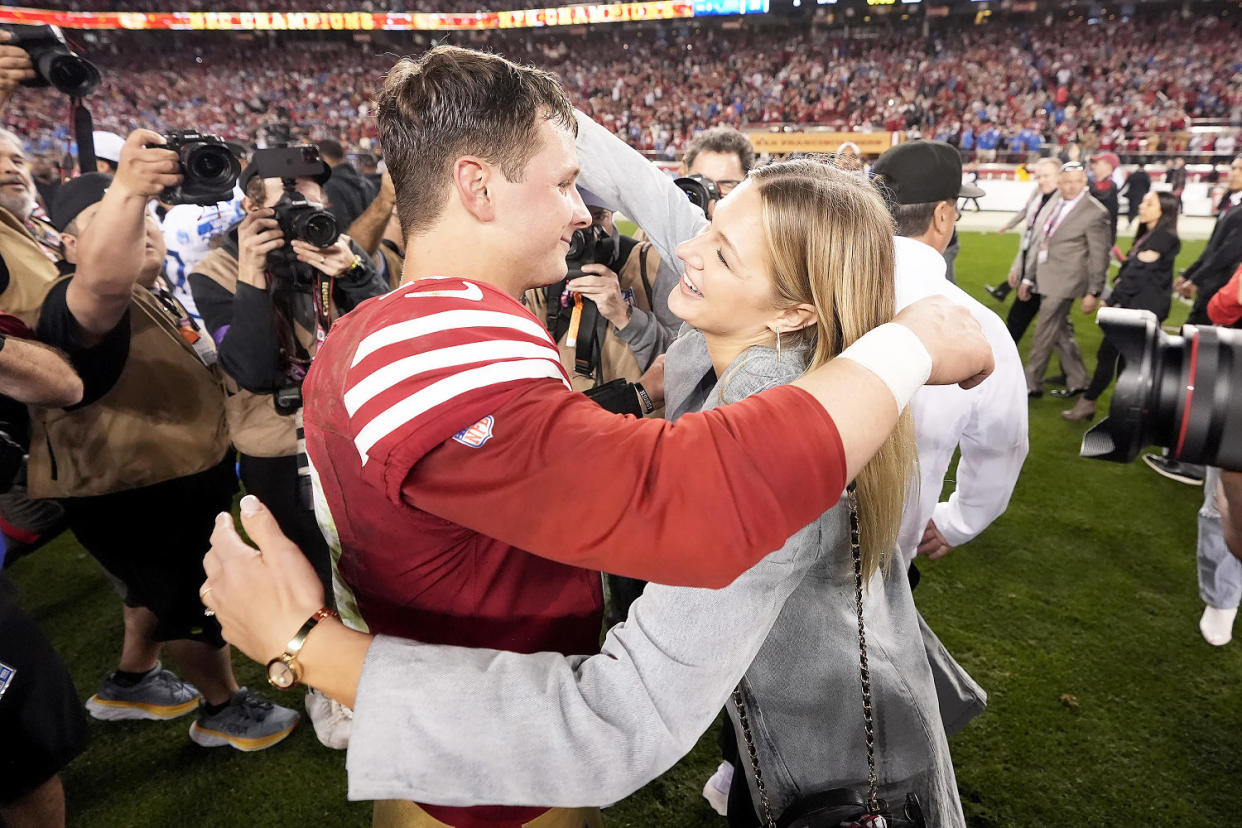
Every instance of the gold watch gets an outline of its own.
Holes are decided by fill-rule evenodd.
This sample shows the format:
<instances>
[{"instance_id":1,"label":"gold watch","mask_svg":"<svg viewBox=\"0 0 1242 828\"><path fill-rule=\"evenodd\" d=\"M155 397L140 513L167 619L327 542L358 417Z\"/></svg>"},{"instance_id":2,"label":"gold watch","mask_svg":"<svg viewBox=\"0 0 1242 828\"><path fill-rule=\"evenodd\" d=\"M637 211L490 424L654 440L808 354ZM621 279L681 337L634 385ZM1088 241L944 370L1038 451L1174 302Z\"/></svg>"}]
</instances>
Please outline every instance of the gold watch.
<instances>
[{"instance_id":1,"label":"gold watch","mask_svg":"<svg viewBox=\"0 0 1242 828\"><path fill-rule=\"evenodd\" d=\"M267 663L267 675L269 683L275 688L283 690L291 689L300 683L302 676L302 669L297 657L311 631L320 621L328 617L339 618L338 612L325 607L316 611L302 626L286 646L285 651Z\"/></svg>"}]
</instances>

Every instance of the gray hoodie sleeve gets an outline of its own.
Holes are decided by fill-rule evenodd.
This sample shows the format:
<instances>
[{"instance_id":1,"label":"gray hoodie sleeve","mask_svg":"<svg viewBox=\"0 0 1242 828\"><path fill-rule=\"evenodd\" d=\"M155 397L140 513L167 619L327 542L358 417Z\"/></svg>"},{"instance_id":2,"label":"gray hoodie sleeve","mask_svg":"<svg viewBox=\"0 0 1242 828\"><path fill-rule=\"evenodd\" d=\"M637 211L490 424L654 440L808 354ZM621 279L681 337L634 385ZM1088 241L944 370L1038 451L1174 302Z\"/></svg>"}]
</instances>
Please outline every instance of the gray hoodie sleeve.
<instances>
[{"instance_id":1,"label":"gray hoodie sleeve","mask_svg":"<svg viewBox=\"0 0 1242 828\"><path fill-rule=\"evenodd\" d=\"M791 537L786 545L722 590L648 586L625 622L611 629L599 655L568 657L553 653L520 654L491 650L427 645L381 636L370 647L358 690L347 764L350 799L403 799L450 806L485 804L563 806L604 805L623 798L662 773L688 752L715 718L762 645L788 597L820 555L820 520Z\"/></svg>"},{"instance_id":2,"label":"gray hoodie sleeve","mask_svg":"<svg viewBox=\"0 0 1242 828\"><path fill-rule=\"evenodd\" d=\"M653 289L655 299L653 313L635 308L630 322L618 334L629 346L644 369L675 340L681 321L668 310L667 298L680 281L683 265L674 252L680 243L698 234L708 225L702 211L692 205L671 179L636 151L579 110L577 147L581 169L579 183L641 227L660 255L660 265Z\"/></svg>"}]
</instances>

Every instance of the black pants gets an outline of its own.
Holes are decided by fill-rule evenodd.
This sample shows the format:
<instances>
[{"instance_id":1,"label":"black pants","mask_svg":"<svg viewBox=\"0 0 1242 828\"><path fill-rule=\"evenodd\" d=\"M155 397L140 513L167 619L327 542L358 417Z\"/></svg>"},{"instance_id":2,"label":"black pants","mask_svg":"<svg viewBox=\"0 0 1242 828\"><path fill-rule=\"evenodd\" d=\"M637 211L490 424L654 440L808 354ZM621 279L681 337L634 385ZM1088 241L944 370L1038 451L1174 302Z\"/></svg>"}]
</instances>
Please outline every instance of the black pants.
<instances>
[{"instance_id":1,"label":"black pants","mask_svg":"<svg viewBox=\"0 0 1242 828\"><path fill-rule=\"evenodd\" d=\"M251 456L243 453L240 457L241 480L247 492L258 497L273 514L283 532L297 545L314 568L324 586L326 600L329 606L334 606L330 552L317 523L313 510L300 500L296 456L265 458Z\"/></svg>"},{"instance_id":2,"label":"black pants","mask_svg":"<svg viewBox=\"0 0 1242 828\"><path fill-rule=\"evenodd\" d=\"M1084 394L1084 398L1091 401L1096 401L1112 382L1117 371L1119 357L1119 353L1109 338L1105 337L1102 341L1096 355L1097 363L1094 374L1088 388Z\"/></svg>"},{"instance_id":3,"label":"black pants","mask_svg":"<svg viewBox=\"0 0 1242 828\"><path fill-rule=\"evenodd\" d=\"M1027 302L1016 298L1007 316L1007 327L1015 343L1020 342L1031 323L1038 314L1040 303L1040 294L1033 294Z\"/></svg>"}]
</instances>

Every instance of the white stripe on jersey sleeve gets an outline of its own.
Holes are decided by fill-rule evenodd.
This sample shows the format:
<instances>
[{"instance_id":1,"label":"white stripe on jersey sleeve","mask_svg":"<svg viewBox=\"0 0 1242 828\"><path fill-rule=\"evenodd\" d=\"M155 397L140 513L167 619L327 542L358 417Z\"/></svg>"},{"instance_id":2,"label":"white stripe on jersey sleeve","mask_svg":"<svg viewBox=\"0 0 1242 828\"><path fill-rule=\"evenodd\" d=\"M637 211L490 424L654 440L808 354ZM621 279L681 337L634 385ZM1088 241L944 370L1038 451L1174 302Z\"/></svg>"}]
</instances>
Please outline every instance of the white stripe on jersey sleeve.
<instances>
[{"instance_id":1,"label":"white stripe on jersey sleeve","mask_svg":"<svg viewBox=\"0 0 1242 828\"><path fill-rule=\"evenodd\" d=\"M549 348L555 352L555 346L544 327L534 319L513 313L481 310L450 310L418 317L389 325L367 336L359 343L350 367L356 366L360 361L384 347L406 340L438 332L476 327L485 328L507 328L520 331L547 343Z\"/></svg>"},{"instance_id":2,"label":"white stripe on jersey sleeve","mask_svg":"<svg viewBox=\"0 0 1242 828\"><path fill-rule=\"evenodd\" d=\"M570 387L564 376L562 367L546 359L522 359L496 363L457 373L423 388L399 401L377 415L359 429L354 442L365 465L369 458L369 452L377 443L434 408L462 394L492 385L516 380L549 378L561 381L567 389Z\"/></svg>"},{"instance_id":3,"label":"white stripe on jersey sleeve","mask_svg":"<svg viewBox=\"0 0 1242 828\"><path fill-rule=\"evenodd\" d=\"M380 367L348 388L343 399L348 413L351 417L369 401L400 383L423 373L459 365L517 359L547 359L559 365L559 353L549 346L520 340L490 340L446 347L401 358Z\"/></svg>"}]
</instances>

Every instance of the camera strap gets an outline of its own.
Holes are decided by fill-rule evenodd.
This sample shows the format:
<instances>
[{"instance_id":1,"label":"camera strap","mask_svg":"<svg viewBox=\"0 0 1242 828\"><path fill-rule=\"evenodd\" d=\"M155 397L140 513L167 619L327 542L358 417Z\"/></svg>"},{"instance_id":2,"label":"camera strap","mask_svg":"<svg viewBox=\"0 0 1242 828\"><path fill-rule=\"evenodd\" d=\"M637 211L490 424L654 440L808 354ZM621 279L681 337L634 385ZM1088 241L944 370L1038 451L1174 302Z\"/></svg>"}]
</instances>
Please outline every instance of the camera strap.
<instances>
[{"instance_id":1,"label":"camera strap","mask_svg":"<svg viewBox=\"0 0 1242 828\"><path fill-rule=\"evenodd\" d=\"M95 171L97 162L93 142L93 122L92 117L82 98L72 97L70 101L71 109L71 122L78 147L79 169L81 174Z\"/></svg>"},{"instance_id":2,"label":"camera strap","mask_svg":"<svg viewBox=\"0 0 1242 828\"><path fill-rule=\"evenodd\" d=\"M332 298L334 290L335 278L316 270L316 288L314 294L314 301L316 320L316 329L315 333L316 347L323 342L333 322L332 313Z\"/></svg>"}]
</instances>

